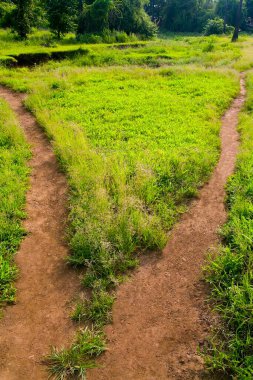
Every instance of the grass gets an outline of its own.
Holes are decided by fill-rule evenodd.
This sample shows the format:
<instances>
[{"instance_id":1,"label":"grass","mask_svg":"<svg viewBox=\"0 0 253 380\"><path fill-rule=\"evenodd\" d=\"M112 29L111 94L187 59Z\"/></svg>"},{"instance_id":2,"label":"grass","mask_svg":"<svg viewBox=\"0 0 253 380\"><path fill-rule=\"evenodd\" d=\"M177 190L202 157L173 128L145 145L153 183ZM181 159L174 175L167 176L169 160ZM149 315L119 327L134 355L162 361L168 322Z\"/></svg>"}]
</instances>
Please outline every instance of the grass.
<instances>
[{"instance_id":1,"label":"grass","mask_svg":"<svg viewBox=\"0 0 253 380\"><path fill-rule=\"evenodd\" d=\"M17 275L17 269L13 262L13 257L25 233L21 225L21 221L25 216L24 206L25 204L25 195L28 185L28 172L27 161L30 156L30 152L19 126L13 114L6 103L0 98L0 305L7 303L11 303L15 301L15 290L13 283Z\"/></svg>"},{"instance_id":2,"label":"grass","mask_svg":"<svg viewBox=\"0 0 253 380\"><path fill-rule=\"evenodd\" d=\"M27 105L35 115L51 140L60 163L67 175L70 187L69 239L71 250L69 263L86 269L82 284L90 290L90 297L79 301L72 315L74 321L95 325L94 330L83 330L70 348L59 350L53 349L46 361L49 365L52 377L64 379L74 375L84 378L86 369L94 366L94 358L104 350L105 345L101 330L104 324L110 322L115 286L124 279L124 274L137 265L139 253L163 249L167 239L166 233L185 210L190 199L196 195L198 189L209 177L218 159L220 146L219 136L220 118L240 89L236 70L251 68L252 37L242 36L239 43L229 44L229 37L205 37L171 35L169 39L132 43L79 45L87 50L87 55L59 62L51 62L31 70L21 68L13 70L2 68L0 72L0 82L18 91L28 93ZM208 281L212 284L213 294L224 321L223 338L214 338L209 348L208 367L232 373L240 379L252 377L250 352L251 338L251 290L252 276L250 270L251 225L250 218L253 208L248 200L251 195L251 140L252 97L248 101L240 126L243 144L235 175L230 181L228 187L228 202L230 218L223 230L224 246L221 253L208 267ZM11 38L5 47L5 55L21 52L39 52L44 49L74 49L77 45L70 39L63 40L59 46L41 46L41 36L31 37L26 46L20 46ZM98 350L93 351L93 342L98 340ZM253 79L249 77L249 91L253 86Z\"/></svg>"},{"instance_id":3,"label":"grass","mask_svg":"<svg viewBox=\"0 0 253 380\"><path fill-rule=\"evenodd\" d=\"M138 65L145 65L153 67L158 67L166 65L185 64L193 64L206 67L235 66L236 68L245 65L250 64L250 54L247 55L251 45L251 38L244 36L239 43L231 45L229 36L217 37L213 36L207 37L199 36L175 35L171 34L168 38L161 38L151 41L138 41L135 37L133 41L114 42L108 38L107 43L92 43L87 45L86 40L82 41L77 41L72 34L66 36L63 40L59 41L52 40L49 32L43 31L37 31L30 35L28 40L22 42L15 39L14 35L7 31L0 30L0 39L1 43L0 52L0 62L2 65L11 64L10 56L16 57L20 54L28 54L32 57L36 54L51 54L54 52L66 52L81 49L85 51L85 54L81 54L75 59L69 61L71 65L84 66ZM92 42L92 38L86 36L88 41ZM94 42L99 40L95 38Z\"/></svg>"},{"instance_id":4,"label":"grass","mask_svg":"<svg viewBox=\"0 0 253 380\"><path fill-rule=\"evenodd\" d=\"M60 163L67 175L70 187L69 241L72 253L68 260L73 265L86 268L83 284L91 290L89 299L80 300L71 317L78 322L89 321L99 330L111 320L111 309L114 299L112 292L117 284L122 281L123 275L138 264L138 253L152 249L163 249L167 239L166 233L173 226L179 215L185 211L188 201L197 194L197 190L208 178L218 160L220 145L219 137L220 117L239 91L238 77L234 71L217 71L186 67L156 69L132 67L86 68L65 61L60 63L48 64L30 71L26 69L0 71L0 81L17 90L28 92L27 106L31 109L51 140ZM90 364L90 360L81 357L73 348L80 346L75 341L69 349L51 352L52 363L58 362L59 366L50 366L52 372L75 371L84 376L86 363ZM82 365L76 369L76 360L81 360Z\"/></svg>"},{"instance_id":5,"label":"grass","mask_svg":"<svg viewBox=\"0 0 253 380\"><path fill-rule=\"evenodd\" d=\"M167 232L172 226L180 213L184 211L188 199L195 195L198 187L207 179L217 160L219 152L219 118L238 91L238 79L233 72L219 73L211 71L170 69L157 70L132 68L126 69L77 69L61 67L55 70L37 69L26 76L26 87L32 91L27 103L53 142L56 153L68 176L71 188L70 235L70 245L73 253L69 260L74 265L88 267L84 283L97 293L111 290L121 279L121 274L136 265L136 251L164 248ZM15 87L23 84L22 70L0 79Z\"/></svg>"},{"instance_id":6,"label":"grass","mask_svg":"<svg viewBox=\"0 0 253 380\"><path fill-rule=\"evenodd\" d=\"M75 377L82 380L86 380L86 369L95 367L95 358L105 351L105 342L103 333L97 331L93 329L87 329L79 331L75 342L70 349L57 350L53 347L51 353L45 360L45 364L48 365L50 372L49 378L53 378L56 380L63 380Z\"/></svg>"},{"instance_id":7,"label":"grass","mask_svg":"<svg viewBox=\"0 0 253 380\"><path fill-rule=\"evenodd\" d=\"M252 354L253 334L253 274L252 270L253 256L253 138L253 73L247 75L247 84L248 96L246 106L240 117L239 131L241 135L241 146L235 173L230 179L227 188L228 220L222 230L223 245L219 254L216 258L212 259L206 269L207 281L211 284L212 296L216 305L216 309L221 317L221 323L207 350L207 365L213 370L218 370L229 374L236 379L249 379L253 377L253 358Z\"/></svg>"}]
</instances>

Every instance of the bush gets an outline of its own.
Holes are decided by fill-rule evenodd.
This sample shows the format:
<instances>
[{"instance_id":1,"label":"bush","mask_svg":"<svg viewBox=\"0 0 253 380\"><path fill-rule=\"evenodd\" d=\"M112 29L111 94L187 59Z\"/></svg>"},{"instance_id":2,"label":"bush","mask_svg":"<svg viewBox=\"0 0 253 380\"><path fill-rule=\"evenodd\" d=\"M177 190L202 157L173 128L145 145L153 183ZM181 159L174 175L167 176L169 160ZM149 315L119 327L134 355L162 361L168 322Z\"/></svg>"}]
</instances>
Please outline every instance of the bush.
<instances>
[{"instance_id":1,"label":"bush","mask_svg":"<svg viewBox=\"0 0 253 380\"><path fill-rule=\"evenodd\" d=\"M9 56L0 56L0 68L1 66L8 67L15 66L17 64L17 60L13 57Z\"/></svg>"},{"instance_id":2,"label":"bush","mask_svg":"<svg viewBox=\"0 0 253 380\"><path fill-rule=\"evenodd\" d=\"M84 4L84 8L82 13L79 18L78 23L78 28L77 33L80 34L90 33L97 32L102 32L103 29L108 28L109 24L109 14L111 3L109 0L95 0L91 5Z\"/></svg>"},{"instance_id":3,"label":"bush","mask_svg":"<svg viewBox=\"0 0 253 380\"><path fill-rule=\"evenodd\" d=\"M105 43L109 44L120 43L133 42L138 40L137 35L133 34L128 35L126 32L122 31L116 31L114 30L110 31L109 29L105 29L100 33L96 34L88 33L84 34L80 34L77 36L77 40L82 43L93 44Z\"/></svg>"},{"instance_id":4,"label":"bush","mask_svg":"<svg viewBox=\"0 0 253 380\"><path fill-rule=\"evenodd\" d=\"M6 28L12 26L14 21L14 12L16 8L17 7L13 4L5 2L0 1L0 27Z\"/></svg>"},{"instance_id":5,"label":"bush","mask_svg":"<svg viewBox=\"0 0 253 380\"><path fill-rule=\"evenodd\" d=\"M145 11L143 2L138 2L133 4L129 1L123 0L118 4L108 0L96 0L90 5L85 4L81 15L79 16L77 32L78 35L83 35L87 33L93 33L97 34L104 33L103 30L110 30L112 33L114 30L126 32L125 36L121 35L121 42L125 42L126 36L132 33L136 33L146 37L147 38L153 37L157 32L157 27L151 20ZM117 41L112 41L111 34L109 34L110 40L110 44Z\"/></svg>"},{"instance_id":6,"label":"bush","mask_svg":"<svg viewBox=\"0 0 253 380\"><path fill-rule=\"evenodd\" d=\"M212 35L214 34L219 35L223 34L224 30L224 20L220 18L216 18L214 19L210 19L207 23L207 24L204 29L204 34L207 36Z\"/></svg>"}]
</instances>

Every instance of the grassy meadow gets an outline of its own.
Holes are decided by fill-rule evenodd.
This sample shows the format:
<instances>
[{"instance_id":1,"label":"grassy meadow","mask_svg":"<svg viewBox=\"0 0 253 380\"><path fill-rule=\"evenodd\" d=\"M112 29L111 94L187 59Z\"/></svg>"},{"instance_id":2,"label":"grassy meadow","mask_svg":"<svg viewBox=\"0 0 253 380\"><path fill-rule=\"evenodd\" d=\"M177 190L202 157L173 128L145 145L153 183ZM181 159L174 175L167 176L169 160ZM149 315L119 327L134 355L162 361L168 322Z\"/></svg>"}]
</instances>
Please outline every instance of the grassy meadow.
<instances>
[{"instance_id":1,"label":"grassy meadow","mask_svg":"<svg viewBox=\"0 0 253 380\"><path fill-rule=\"evenodd\" d=\"M161 35L156 39L149 41L138 41L136 36L121 38L116 39L110 36L103 41L98 38L92 37L89 44L75 40L74 35L68 34L60 41L53 39L49 32L43 31L33 33L27 41L17 41L11 32L0 30L0 65L5 66L9 57L27 54L31 56L35 54L43 54L57 52L67 52L75 50L81 50L75 59L71 58L69 65L88 66L136 65L144 65L154 67L189 64L192 64L203 67L221 67L226 66L239 68L242 66L246 68L252 67L251 54L250 54L252 42L251 38L247 36L242 36L237 44L231 44L229 36L222 37L212 36L207 37L201 36L190 36L177 34Z\"/></svg>"},{"instance_id":2,"label":"grassy meadow","mask_svg":"<svg viewBox=\"0 0 253 380\"><path fill-rule=\"evenodd\" d=\"M6 32L0 32L0 37L6 45L1 45L0 55L5 56L23 53L47 51L51 49L73 49L79 46L86 52L71 59L53 61L30 68L7 68L3 63L0 69L0 82L16 91L28 93L26 105L31 110L50 139L62 168L66 173L70 187L68 236L71 252L67 262L84 269L83 286L90 289L90 298L80 299L72 315L73 319L81 323L89 321L95 328L79 333L76 341L70 349L60 351L54 350L47 360L53 375L59 378L77 373L84 379L85 369L94 365L93 359L105 349L104 336L101 332L102 326L110 321L115 287L138 262L139 254L151 250L161 250L166 243L167 233L186 209L190 199L197 195L198 189L210 176L218 160L220 149L219 133L222 115L239 92L239 71L252 69L253 38L243 35L238 43L231 45L229 37L170 35L151 41L127 41L108 43L75 43L69 35L61 43L49 41L46 34L38 33L21 46ZM228 327L223 337L224 347L213 341L207 357L209 367L236 374L240 380L249 373L252 357L249 352L251 341L251 274L250 270L251 230L251 132L253 76L248 75L249 100L240 122L242 145L236 172L228 184L229 220L223 230L224 248L219 256L208 266L208 280L212 285L213 295ZM25 163L30 152L22 139L21 161L17 163L24 185L15 191L18 210L22 211L27 180L27 170ZM6 133L10 113L1 113L2 122L0 131ZM19 233L17 243L10 251L15 252L22 235L19 222L24 214L20 211L17 221ZM7 152L17 152L14 148L7 146ZM10 278L15 276L15 268Z\"/></svg>"},{"instance_id":3,"label":"grassy meadow","mask_svg":"<svg viewBox=\"0 0 253 380\"><path fill-rule=\"evenodd\" d=\"M94 297L105 298L104 302L109 302L105 293L119 281L122 273L136 265L136 251L163 248L166 242L166 233L173 225L189 199L195 195L199 186L208 178L218 158L220 118L238 92L238 77L233 72L221 73L196 69L159 69L137 68L81 69L61 66L57 69L34 70L25 77L25 86L31 93L26 103L35 115L53 142L56 154L68 176L71 188L70 211L70 244L72 251L69 261L75 265L85 265L88 269L83 283L93 289ZM4 82L15 86L24 86L23 69L3 78ZM107 315L101 317L106 323Z\"/></svg>"},{"instance_id":4,"label":"grassy meadow","mask_svg":"<svg viewBox=\"0 0 253 380\"><path fill-rule=\"evenodd\" d=\"M27 166L27 161L30 156L30 151L18 124L13 114L6 103L0 98L0 304L15 302L15 288L12 281L16 278L17 270L13 262L13 257L24 235L24 231L21 225L21 220L25 218L24 206L25 204L25 195L28 185L28 176L29 170Z\"/></svg>"}]
</instances>

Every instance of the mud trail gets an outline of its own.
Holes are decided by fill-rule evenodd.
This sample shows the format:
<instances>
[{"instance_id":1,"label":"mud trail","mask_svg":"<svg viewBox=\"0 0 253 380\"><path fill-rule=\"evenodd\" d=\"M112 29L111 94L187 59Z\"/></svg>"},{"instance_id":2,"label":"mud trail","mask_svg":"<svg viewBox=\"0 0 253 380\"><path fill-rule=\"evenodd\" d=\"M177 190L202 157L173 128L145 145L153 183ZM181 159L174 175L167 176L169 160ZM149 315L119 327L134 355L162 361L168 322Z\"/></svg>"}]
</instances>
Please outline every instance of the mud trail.
<instances>
[{"instance_id":1,"label":"mud trail","mask_svg":"<svg viewBox=\"0 0 253 380\"><path fill-rule=\"evenodd\" d=\"M74 332L74 326L69 317L70 301L79 290L79 282L77 274L67 266L64 259L69 251L63 239L64 237L67 212L66 206L67 200L67 185L64 175L60 173L56 160L49 143L34 117L22 106L22 96L14 93L0 86L0 96L6 100L18 117L21 126L24 130L27 140L31 144L33 156L30 162L31 172L30 189L27 195L27 211L28 217L24 224L28 234L22 243L16 257L16 262L20 271L19 279L16 284L17 290L17 304L9 307L4 311L4 317L0 321L0 380L43 380L49 378L45 368L40 363L42 356L48 353L50 345L61 346L65 345L72 339Z\"/></svg>"},{"instance_id":2,"label":"mud trail","mask_svg":"<svg viewBox=\"0 0 253 380\"><path fill-rule=\"evenodd\" d=\"M201 359L197 354L197 346L203 342L208 334L211 322L210 313L205 302L207 295L207 290L202 280L202 267L206 251L218 245L217 229L226 221L226 212L224 206L225 191L224 186L228 177L233 173L239 141L239 137L236 129L238 121L238 114L245 100L245 85L243 76L241 76L241 89L240 94L222 119L221 140L221 154L219 162L209 182L201 190L198 199L193 202L189 210L171 232L169 241L160 258L151 257L134 273L131 279L120 287L113 310L113 324L105 328L109 340L108 351L97 361L102 368L91 369L88 373L88 380L157 380L174 379L179 380L208 379Z\"/></svg>"}]
</instances>

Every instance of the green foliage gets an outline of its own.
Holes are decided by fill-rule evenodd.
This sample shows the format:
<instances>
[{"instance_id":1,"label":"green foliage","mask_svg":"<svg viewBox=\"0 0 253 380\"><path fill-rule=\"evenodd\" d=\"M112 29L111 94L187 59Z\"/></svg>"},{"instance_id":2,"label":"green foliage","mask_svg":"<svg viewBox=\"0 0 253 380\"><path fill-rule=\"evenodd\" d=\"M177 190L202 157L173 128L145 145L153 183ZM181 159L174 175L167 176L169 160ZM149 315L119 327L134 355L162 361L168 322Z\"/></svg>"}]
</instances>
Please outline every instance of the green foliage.
<instances>
[{"instance_id":1,"label":"green foliage","mask_svg":"<svg viewBox=\"0 0 253 380\"><path fill-rule=\"evenodd\" d=\"M13 25L13 28L18 34L21 39L26 39L28 34L31 30L32 20L32 0L17 0L15 12L15 21Z\"/></svg>"},{"instance_id":2,"label":"green foliage","mask_svg":"<svg viewBox=\"0 0 253 380\"><path fill-rule=\"evenodd\" d=\"M229 218L222 231L223 241L224 246L218 256L212 260L206 268L207 280L211 285L213 298L216 304L216 309L220 314L223 322L219 333L213 338L207 351L207 363L209 367L231 373L237 379L250 379L253 375L253 358L252 354L253 332L253 321L252 317L253 307L253 274L252 270L253 254L253 181L252 177L253 169L253 130L252 126L253 106L253 74L248 74L248 101L240 119L239 129L241 134L241 146L235 174L231 177L227 187L227 204L229 211Z\"/></svg>"},{"instance_id":3,"label":"green foliage","mask_svg":"<svg viewBox=\"0 0 253 380\"><path fill-rule=\"evenodd\" d=\"M78 35L78 41L82 43L95 44L99 44L103 43L110 44L119 42L120 43L138 41L137 35L133 34L127 35L126 32L111 30L104 29L101 33L96 34L92 33L87 33L80 35Z\"/></svg>"},{"instance_id":4,"label":"green foliage","mask_svg":"<svg viewBox=\"0 0 253 380\"><path fill-rule=\"evenodd\" d=\"M79 17L78 34L101 32L105 29L116 30L121 30L129 34L132 33L137 33L147 37L151 37L155 35L156 31L156 26L151 21L144 8L146 1L140 0L120 0L122 1L114 0L96 0L89 4L84 3L83 11Z\"/></svg>"},{"instance_id":5,"label":"green foliage","mask_svg":"<svg viewBox=\"0 0 253 380\"><path fill-rule=\"evenodd\" d=\"M4 28L12 26L14 21L14 15L16 7L12 2L10 2L0 1L0 27L4 27Z\"/></svg>"},{"instance_id":6,"label":"green foliage","mask_svg":"<svg viewBox=\"0 0 253 380\"><path fill-rule=\"evenodd\" d=\"M216 9L216 14L219 16L224 19L227 24L235 26L236 24L237 13L238 5L238 1L236 0L220 0L217 2ZM245 1L243 4L242 11L242 15L240 25L241 27L246 28L246 25L247 9Z\"/></svg>"},{"instance_id":7,"label":"green foliage","mask_svg":"<svg viewBox=\"0 0 253 380\"><path fill-rule=\"evenodd\" d=\"M207 25L205 26L204 33L207 36L216 34L217 35L223 34L224 30L224 20L219 18L215 18L208 21Z\"/></svg>"},{"instance_id":8,"label":"green foliage","mask_svg":"<svg viewBox=\"0 0 253 380\"><path fill-rule=\"evenodd\" d=\"M213 17L212 9L210 10L207 2L200 1L196 0L188 0L184 1L178 0L167 0L164 5L162 21L162 27L168 30L180 32L201 32L206 22L209 17Z\"/></svg>"},{"instance_id":9,"label":"green foliage","mask_svg":"<svg viewBox=\"0 0 253 380\"><path fill-rule=\"evenodd\" d=\"M0 56L0 66L10 67L12 66L16 66L14 65L18 62L17 61L14 57L6 56Z\"/></svg>"},{"instance_id":10,"label":"green foliage","mask_svg":"<svg viewBox=\"0 0 253 380\"><path fill-rule=\"evenodd\" d=\"M147 37L148 38L155 36L157 32L157 28L155 24L151 20L144 10L144 6L148 2L145 0L122 0L120 8L120 15L119 19L111 20L111 28L114 29L124 30L128 33L136 33Z\"/></svg>"},{"instance_id":11,"label":"green foliage","mask_svg":"<svg viewBox=\"0 0 253 380\"><path fill-rule=\"evenodd\" d=\"M63 35L75 29L77 18L77 13L78 5L76 0L46 0L46 8L47 10L50 29L56 34L58 39Z\"/></svg>"},{"instance_id":12,"label":"green foliage","mask_svg":"<svg viewBox=\"0 0 253 380\"><path fill-rule=\"evenodd\" d=\"M25 195L27 184L28 169L25 163L30 156L28 147L25 142L22 134L12 113L4 101L0 99L0 304L7 302L14 302L15 298L15 290L12 284L17 274L17 270L13 262L13 255L17 250L24 234L24 230L21 226L21 220L25 215L24 211Z\"/></svg>"},{"instance_id":13,"label":"green foliage","mask_svg":"<svg viewBox=\"0 0 253 380\"><path fill-rule=\"evenodd\" d=\"M221 37L212 36L210 37L200 37L170 34L169 38L164 35L162 40L148 41L138 41L135 35L128 35L128 43L115 43L117 40L126 38L126 34L116 31L110 32L106 31L99 35L84 35L77 43L74 38L74 34L69 34L56 43L48 31L36 31L25 41L17 41L12 34L7 31L0 30L0 55L13 57L21 63L19 65L39 63L44 56L53 59L60 59L69 57L68 65L75 66L88 66L139 65L143 65L153 67L158 67L166 65L185 64L194 64L199 66L212 67L216 67L228 65L234 67L250 67L252 62L249 37L248 36L242 44L231 44L229 38L225 36ZM82 44L83 41L94 44L88 47ZM113 43L113 45L107 46L101 42ZM54 66L53 61L49 65ZM61 64L66 65L65 61ZM56 63L57 67L60 63Z\"/></svg>"},{"instance_id":14,"label":"green foliage","mask_svg":"<svg viewBox=\"0 0 253 380\"><path fill-rule=\"evenodd\" d=\"M102 326L110 322L111 322L111 311L114 299L110 294L102 290L97 290L92 294L92 298L90 300L86 299L78 302L75 310L72 315L72 319L79 322L81 321L85 321L89 320L93 323L97 325Z\"/></svg>"},{"instance_id":15,"label":"green foliage","mask_svg":"<svg viewBox=\"0 0 253 380\"><path fill-rule=\"evenodd\" d=\"M92 4L88 4L84 3L83 11L79 17L77 34L100 32L109 28L109 12L111 11L113 4L113 0L95 0Z\"/></svg>"},{"instance_id":16,"label":"green foliage","mask_svg":"<svg viewBox=\"0 0 253 380\"><path fill-rule=\"evenodd\" d=\"M60 351L53 347L51 354L43 361L48 365L50 373L50 378L57 380L66 380L73 377L84 380L86 379L86 369L95 367L94 359L103 352L105 351L105 342L103 333L94 329L85 329L80 331L75 341L69 349L62 349Z\"/></svg>"}]
</instances>

